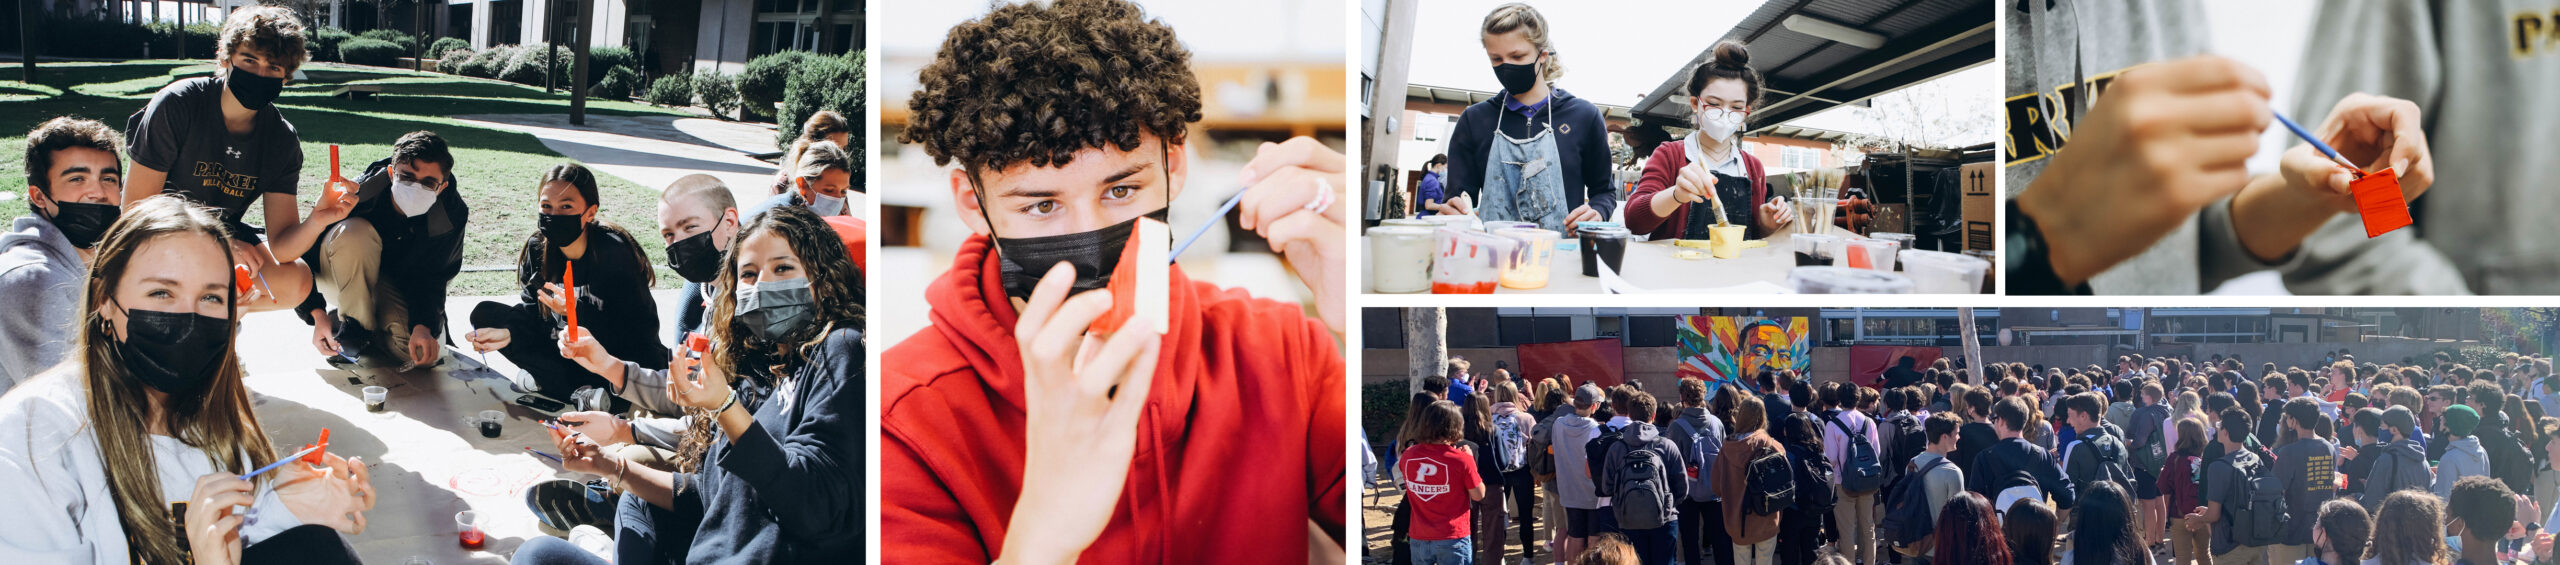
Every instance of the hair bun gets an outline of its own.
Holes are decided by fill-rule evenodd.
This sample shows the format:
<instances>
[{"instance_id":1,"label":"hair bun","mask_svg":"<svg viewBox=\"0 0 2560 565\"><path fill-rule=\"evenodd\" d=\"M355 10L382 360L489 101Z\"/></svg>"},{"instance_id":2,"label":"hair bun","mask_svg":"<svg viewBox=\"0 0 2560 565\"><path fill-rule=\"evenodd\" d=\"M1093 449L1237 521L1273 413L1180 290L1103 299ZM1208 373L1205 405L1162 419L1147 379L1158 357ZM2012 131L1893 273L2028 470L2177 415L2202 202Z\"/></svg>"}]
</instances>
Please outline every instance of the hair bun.
<instances>
[{"instance_id":1,"label":"hair bun","mask_svg":"<svg viewBox=\"0 0 2560 565\"><path fill-rule=\"evenodd\" d=\"M1712 65L1720 67L1736 69L1748 68L1750 57L1746 45L1738 41L1728 39L1718 42L1713 48L1713 56Z\"/></svg>"}]
</instances>

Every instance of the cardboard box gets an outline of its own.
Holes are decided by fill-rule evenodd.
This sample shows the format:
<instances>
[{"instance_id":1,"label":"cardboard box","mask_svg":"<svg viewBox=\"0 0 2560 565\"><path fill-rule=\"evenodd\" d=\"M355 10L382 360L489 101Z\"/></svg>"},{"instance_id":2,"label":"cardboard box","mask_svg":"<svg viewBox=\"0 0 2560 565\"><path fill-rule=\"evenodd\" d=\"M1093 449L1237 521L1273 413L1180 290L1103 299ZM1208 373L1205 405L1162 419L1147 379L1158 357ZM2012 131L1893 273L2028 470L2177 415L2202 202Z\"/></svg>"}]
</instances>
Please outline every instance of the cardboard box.
<instances>
[{"instance_id":1,"label":"cardboard box","mask_svg":"<svg viewBox=\"0 0 2560 565\"><path fill-rule=\"evenodd\" d=\"M1962 198L1961 213L1965 224L1964 237L1965 250L1995 251L1996 234L1992 227L1996 222L1996 212L2001 204L1996 189L1997 163L1991 162L1964 164L1960 169Z\"/></svg>"}]
</instances>

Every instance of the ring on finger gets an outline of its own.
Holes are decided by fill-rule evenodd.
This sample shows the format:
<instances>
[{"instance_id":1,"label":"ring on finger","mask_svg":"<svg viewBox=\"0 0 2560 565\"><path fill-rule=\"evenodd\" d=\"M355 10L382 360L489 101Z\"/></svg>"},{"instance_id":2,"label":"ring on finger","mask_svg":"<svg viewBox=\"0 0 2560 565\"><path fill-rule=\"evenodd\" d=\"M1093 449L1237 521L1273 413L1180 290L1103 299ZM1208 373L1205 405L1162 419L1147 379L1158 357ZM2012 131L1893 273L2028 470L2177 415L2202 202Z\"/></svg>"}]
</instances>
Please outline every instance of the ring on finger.
<instances>
[{"instance_id":1,"label":"ring on finger","mask_svg":"<svg viewBox=\"0 0 2560 565\"><path fill-rule=\"evenodd\" d=\"M1302 208L1320 215L1327 211L1335 199L1331 183L1326 178L1318 177L1316 181L1319 189L1315 197Z\"/></svg>"}]
</instances>

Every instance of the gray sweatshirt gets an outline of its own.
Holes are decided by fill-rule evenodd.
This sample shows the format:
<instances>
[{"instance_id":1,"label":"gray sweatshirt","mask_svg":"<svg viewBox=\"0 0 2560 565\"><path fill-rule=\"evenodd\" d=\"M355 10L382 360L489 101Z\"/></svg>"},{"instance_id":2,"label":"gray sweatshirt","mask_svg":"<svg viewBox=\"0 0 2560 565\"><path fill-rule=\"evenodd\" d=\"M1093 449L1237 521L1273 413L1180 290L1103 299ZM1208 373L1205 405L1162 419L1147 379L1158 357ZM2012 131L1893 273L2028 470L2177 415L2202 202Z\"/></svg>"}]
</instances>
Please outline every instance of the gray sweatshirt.
<instances>
[{"instance_id":1,"label":"gray sweatshirt","mask_svg":"<svg viewBox=\"0 0 2560 565\"><path fill-rule=\"evenodd\" d=\"M2452 441L2437 465L2431 491L2440 498L2448 498L2454 486L2461 479L2474 476L2491 476L2487 457L2476 436L2466 436Z\"/></svg>"},{"instance_id":2,"label":"gray sweatshirt","mask_svg":"<svg viewBox=\"0 0 2560 565\"><path fill-rule=\"evenodd\" d=\"M2087 111L2078 79L2104 86L2117 73L2137 65L2208 53L2207 27L2199 0L2058 0L2037 15L2034 2L2001 2L2007 13L2005 65L2011 142L2003 176L2011 193L2028 190L2050 160L2047 151L2067 148L2043 121L2026 117L2046 114L2034 94L2064 97L2050 106L2056 112ZM2143 252L2093 277L2089 285L2098 294L2199 294L2241 275L2270 268L2282 274L2290 291L2301 294L2376 293L2454 294L2464 292L2452 262L2415 240L2415 230L2401 230L2367 241L2356 216L2341 213L2304 242L2302 249L2275 262L2260 261L2239 245L2227 199L2211 204ZM2315 125L2346 92L2328 84L2347 84L2333 76L2348 71L2396 75L2412 68L2375 61L2400 61L2405 52L2389 57L2353 49L2380 50L2387 42L2328 23L2340 6L2326 5L2306 59L2299 107L2288 116ZM2437 188L2445 188L2451 163L2438 145ZM2473 229L2530 232L2501 227L2533 224L2520 219L2506 223L2479 222ZM2361 11L2378 14L2383 4L2408 4L2378 1L2341 3L2372 7ZM2359 23L2369 26L2414 25L2404 21ZM2530 211L2560 208L2560 195L2554 195L2552 205ZM2516 128L2510 134L2521 137L2532 128ZM2426 72L2441 72L2431 60ZM2439 123L2429 107L2428 123ZM2475 16L2478 25L2497 24ZM2504 37L2494 30L2483 38ZM2377 92L2422 100L2412 95ZM2513 161L2520 168L2532 161Z\"/></svg>"},{"instance_id":3,"label":"gray sweatshirt","mask_svg":"<svg viewBox=\"0 0 2560 565\"><path fill-rule=\"evenodd\" d=\"M62 361L69 353L87 266L75 247L47 220L30 215L16 218L9 232L0 235L0 297L8 297L20 306L0 312L0 391L5 391Z\"/></svg>"},{"instance_id":4,"label":"gray sweatshirt","mask_svg":"<svg viewBox=\"0 0 2560 565\"><path fill-rule=\"evenodd\" d=\"M1587 471L1589 467L1587 449L1588 442L1599 434L1598 422L1583 416L1568 414L1557 419L1549 432L1554 435L1551 441L1558 471L1557 488L1561 504L1567 508L1588 510L1601 508L1604 504L1596 492L1593 479Z\"/></svg>"}]
</instances>

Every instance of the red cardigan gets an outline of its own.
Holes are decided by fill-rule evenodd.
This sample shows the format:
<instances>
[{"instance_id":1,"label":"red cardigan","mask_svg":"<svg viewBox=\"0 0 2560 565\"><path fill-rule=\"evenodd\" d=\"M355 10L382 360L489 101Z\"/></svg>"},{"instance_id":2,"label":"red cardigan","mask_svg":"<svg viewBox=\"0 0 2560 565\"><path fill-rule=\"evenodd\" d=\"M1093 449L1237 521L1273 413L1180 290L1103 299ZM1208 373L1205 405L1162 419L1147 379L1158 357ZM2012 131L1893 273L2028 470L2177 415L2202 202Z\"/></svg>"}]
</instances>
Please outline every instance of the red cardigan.
<instances>
[{"instance_id":1,"label":"red cardigan","mask_svg":"<svg viewBox=\"0 0 2560 565\"><path fill-rule=\"evenodd\" d=\"M1171 273L1169 329L1119 507L1081 561L1107 563L1303 563L1309 520L1338 533L1347 496L1345 366L1329 330L1299 307L1188 279L1178 266ZM882 558L888 563L985 564L999 556L1022 480L1025 451L1020 356L1012 334L1017 313L1007 304L985 236L973 236L963 244L950 269L926 290L932 324L883 353L880 487Z\"/></svg>"},{"instance_id":2,"label":"red cardigan","mask_svg":"<svg viewBox=\"0 0 2560 565\"><path fill-rule=\"evenodd\" d=\"M1649 203L1656 193L1676 187L1678 170L1688 165L1683 140L1657 144L1632 195L1626 202L1625 227L1633 233L1644 235L1653 240L1664 240L1680 237L1682 227L1687 225L1687 216L1694 203L1679 206L1667 217L1654 214ZM1762 203L1768 198L1764 169L1760 161L1746 151L1740 155L1746 175L1751 181L1751 203ZM1767 236L1754 220L1746 230L1747 238L1761 238Z\"/></svg>"}]
</instances>

